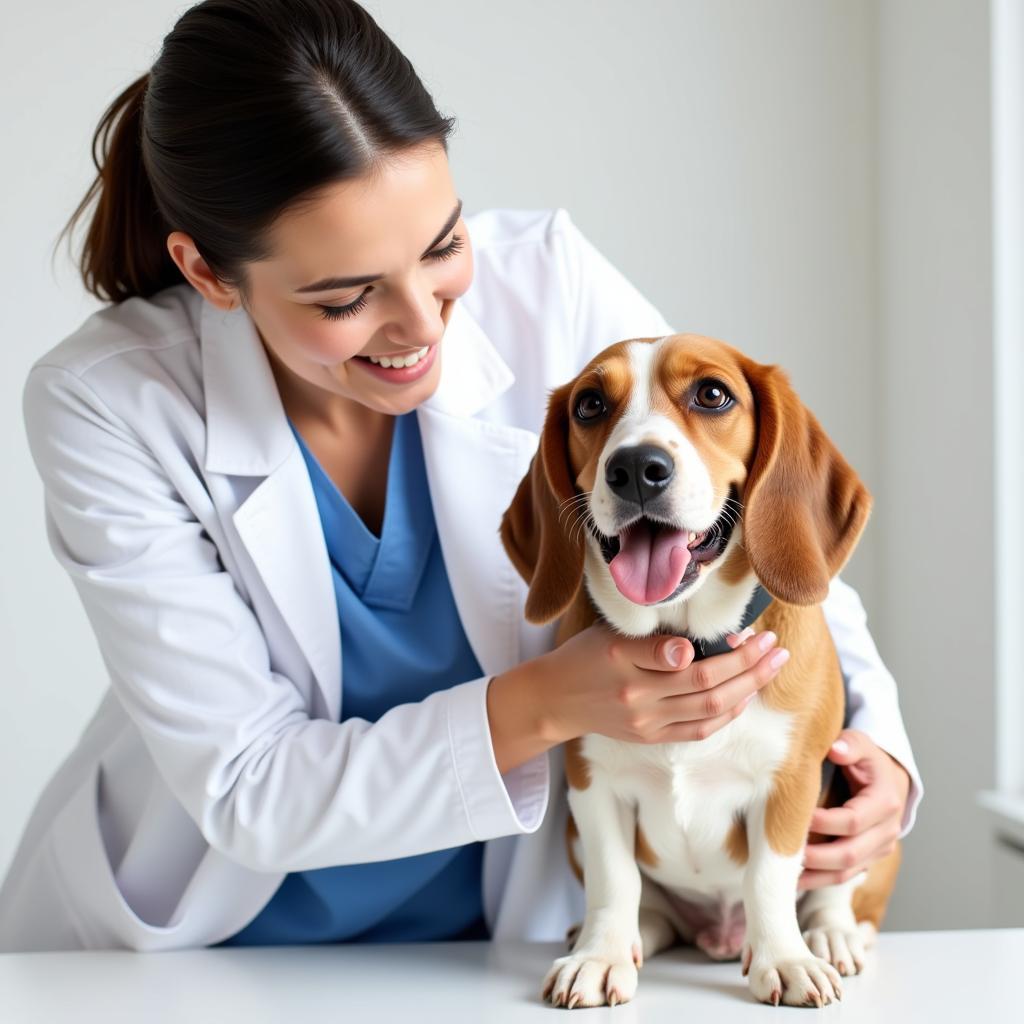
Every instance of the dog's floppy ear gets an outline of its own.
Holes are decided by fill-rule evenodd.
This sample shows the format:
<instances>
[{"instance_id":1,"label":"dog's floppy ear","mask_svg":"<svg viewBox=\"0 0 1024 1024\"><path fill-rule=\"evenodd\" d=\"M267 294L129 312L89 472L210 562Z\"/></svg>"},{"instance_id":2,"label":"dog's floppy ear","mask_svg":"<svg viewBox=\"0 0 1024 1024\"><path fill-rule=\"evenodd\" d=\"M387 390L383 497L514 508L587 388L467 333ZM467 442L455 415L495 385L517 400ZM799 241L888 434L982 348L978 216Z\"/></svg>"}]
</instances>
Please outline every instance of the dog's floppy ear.
<instances>
[{"instance_id":1,"label":"dog's floppy ear","mask_svg":"<svg viewBox=\"0 0 1024 1024\"><path fill-rule=\"evenodd\" d=\"M846 563L867 522L872 504L871 494L794 391L787 375L777 366L759 364L746 359L744 370L757 404L757 438L755 456L744 488L743 537L748 559L759 580L772 595L790 604L809 605L824 601L830 581Z\"/></svg>"},{"instance_id":2,"label":"dog's floppy ear","mask_svg":"<svg viewBox=\"0 0 1024 1024\"><path fill-rule=\"evenodd\" d=\"M568 445L568 401L572 386L569 382L551 393L537 451L501 521L500 536L508 556L529 586L525 610L526 619L533 623L545 623L563 613L574 599L582 581L585 543L581 529L570 529L583 511L573 514L574 505L564 504L577 493L571 478Z\"/></svg>"}]
</instances>

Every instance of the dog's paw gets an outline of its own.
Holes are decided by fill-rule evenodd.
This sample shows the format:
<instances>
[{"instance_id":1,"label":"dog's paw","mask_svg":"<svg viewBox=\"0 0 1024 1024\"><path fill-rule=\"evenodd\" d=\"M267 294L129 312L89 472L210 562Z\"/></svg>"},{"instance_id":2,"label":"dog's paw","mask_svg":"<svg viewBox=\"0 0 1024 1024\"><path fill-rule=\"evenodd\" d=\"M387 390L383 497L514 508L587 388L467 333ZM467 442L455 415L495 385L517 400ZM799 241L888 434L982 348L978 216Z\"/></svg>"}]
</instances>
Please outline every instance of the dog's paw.
<instances>
[{"instance_id":1,"label":"dog's paw","mask_svg":"<svg viewBox=\"0 0 1024 1024\"><path fill-rule=\"evenodd\" d=\"M792 1006L812 1006L821 1007L842 998L842 989L839 975L834 967L825 960L813 956L773 960L755 955L751 958L745 951L744 960L749 978L750 990L757 1000L777 1006L781 1003Z\"/></svg>"},{"instance_id":2,"label":"dog's paw","mask_svg":"<svg viewBox=\"0 0 1024 1024\"><path fill-rule=\"evenodd\" d=\"M831 963L841 975L845 976L858 974L863 970L866 958L865 953L866 946L864 932L859 928L850 928L828 925L809 929L803 932L803 937L812 953L816 956Z\"/></svg>"},{"instance_id":3,"label":"dog's paw","mask_svg":"<svg viewBox=\"0 0 1024 1024\"><path fill-rule=\"evenodd\" d=\"M570 1009L578 1007L611 1006L629 1001L635 994L638 981L638 972L633 953L625 949L621 956L609 956L603 952L580 950L555 960L545 977L542 987L542 998L557 1006L564 1006Z\"/></svg>"}]
</instances>

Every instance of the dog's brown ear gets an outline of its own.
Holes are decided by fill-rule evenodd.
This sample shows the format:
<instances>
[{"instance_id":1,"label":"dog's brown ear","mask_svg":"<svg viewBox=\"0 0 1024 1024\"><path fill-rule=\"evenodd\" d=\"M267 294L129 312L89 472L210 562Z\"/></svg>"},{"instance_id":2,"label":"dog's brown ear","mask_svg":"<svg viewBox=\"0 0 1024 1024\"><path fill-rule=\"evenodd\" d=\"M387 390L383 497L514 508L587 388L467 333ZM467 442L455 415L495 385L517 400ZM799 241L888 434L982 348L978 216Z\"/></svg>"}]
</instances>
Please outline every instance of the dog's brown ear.
<instances>
[{"instance_id":1,"label":"dog's brown ear","mask_svg":"<svg viewBox=\"0 0 1024 1024\"><path fill-rule=\"evenodd\" d=\"M533 457L528 471L521 481L511 504L502 517L500 535L509 558L529 586L525 610L526 619L533 623L544 623L564 613L574 599L582 581L585 543L581 528L571 529L583 511L574 512L575 504L566 504L576 493L571 476L568 446L568 401L572 386L569 382L551 393L537 451Z\"/></svg>"},{"instance_id":2,"label":"dog's brown ear","mask_svg":"<svg viewBox=\"0 0 1024 1024\"><path fill-rule=\"evenodd\" d=\"M820 603L827 595L829 582L847 562L866 524L873 503L870 493L794 390L787 375L776 365L762 365L747 359L744 369L756 401L758 433L754 460L744 488L742 517L744 544L749 561L762 585L774 596L787 603L805 605Z\"/></svg>"}]
</instances>

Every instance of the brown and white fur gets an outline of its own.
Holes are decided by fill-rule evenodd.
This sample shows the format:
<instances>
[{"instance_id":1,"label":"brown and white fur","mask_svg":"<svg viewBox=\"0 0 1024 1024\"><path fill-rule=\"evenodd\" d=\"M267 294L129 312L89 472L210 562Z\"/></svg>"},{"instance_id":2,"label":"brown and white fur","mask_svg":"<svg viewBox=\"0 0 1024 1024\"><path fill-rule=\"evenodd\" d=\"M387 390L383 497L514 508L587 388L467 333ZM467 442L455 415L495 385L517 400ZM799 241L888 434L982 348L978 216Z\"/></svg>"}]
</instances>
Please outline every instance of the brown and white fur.
<instances>
[{"instance_id":1,"label":"brown and white fur","mask_svg":"<svg viewBox=\"0 0 1024 1024\"><path fill-rule=\"evenodd\" d=\"M792 657L736 718L702 741L636 744L590 733L567 743L565 753L569 808L568 853L586 893L586 919L570 933L570 953L555 960L543 983L544 998L566 1007L616 1004L634 996L642 961L682 938L720 959L742 958L752 993L761 1002L822 1006L842 996L839 974L857 973L884 913L899 861L899 849L850 881L796 895L810 819L817 803L842 801L820 795L822 760L842 727L844 692L840 665L820 606L831 580L846 563L869 517L872 498L777 366L759 364L724 342L688 334L617 342L593 358L576 379L552 391L537 453L501 523L501 536L509 556L529 586L525 616L538 624L561 615L556 644L601 618L625 636L680 633L710 641L736 630L758 580L775 599L752 625L759 633L772 629ZM690 546L730 534L721 552L698 564L696 578L656 604L639 604L619 591L601 548L642 515L700 535ZM655 445L672 467L655 500L623 500L622 476L608 481L608 462L626 447Z\"/></svg>"}]
</instances>

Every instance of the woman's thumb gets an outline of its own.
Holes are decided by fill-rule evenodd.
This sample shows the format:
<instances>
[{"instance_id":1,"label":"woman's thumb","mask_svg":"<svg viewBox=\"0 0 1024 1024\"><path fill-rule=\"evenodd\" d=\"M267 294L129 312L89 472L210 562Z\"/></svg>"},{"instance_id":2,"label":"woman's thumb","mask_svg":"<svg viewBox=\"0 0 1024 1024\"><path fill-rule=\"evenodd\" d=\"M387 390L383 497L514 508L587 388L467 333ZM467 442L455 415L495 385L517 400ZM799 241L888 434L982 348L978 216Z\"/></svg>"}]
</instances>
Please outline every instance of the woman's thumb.
<instances>
[{"instance_id":1,"label":"woman's thumb","mask_svg":"<svg viewBox=\"0 0 1024 1024\"><path fill-rule=\"evenodd\" d=\"M852 764L859 760L865 753L862 734L858 730L844 729L833 743L829 752L829 759L838 764Z\"/></svg>"},{"instance_id":2,"label":"woman's thumb","mask_svg":"<svg viewBox=\"0 0 1024 1024\"><path fill-rule=\"evenodd\" d=\"M661 645L661 654L666 663L675 668L682 668L694 652L693 645L688 639L681 637L672 637Z\"/></svg>"}]
</instances>

